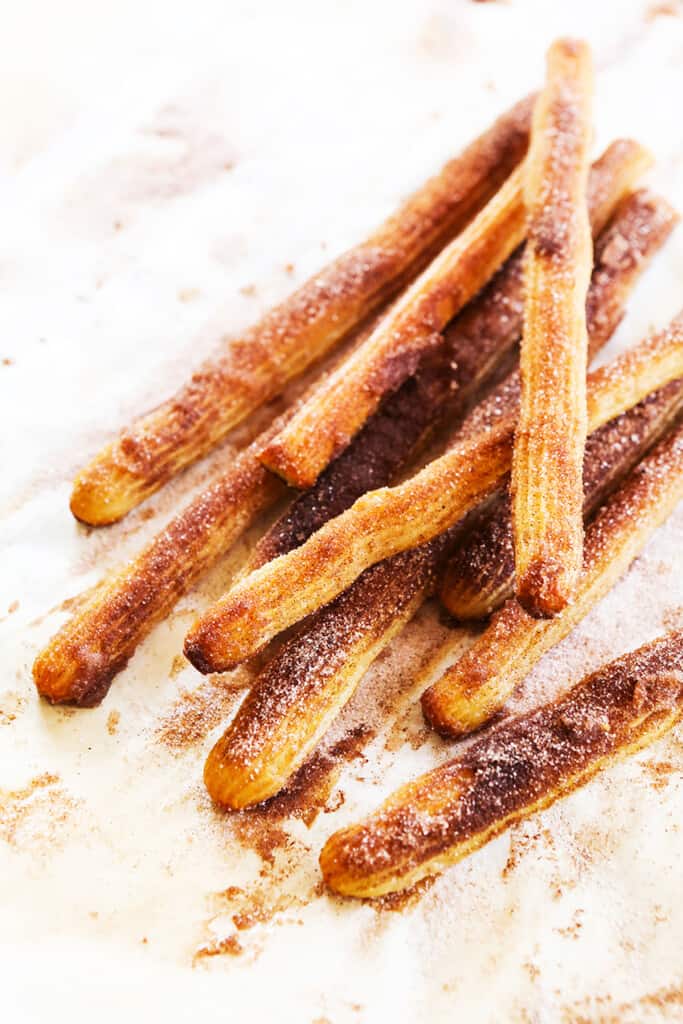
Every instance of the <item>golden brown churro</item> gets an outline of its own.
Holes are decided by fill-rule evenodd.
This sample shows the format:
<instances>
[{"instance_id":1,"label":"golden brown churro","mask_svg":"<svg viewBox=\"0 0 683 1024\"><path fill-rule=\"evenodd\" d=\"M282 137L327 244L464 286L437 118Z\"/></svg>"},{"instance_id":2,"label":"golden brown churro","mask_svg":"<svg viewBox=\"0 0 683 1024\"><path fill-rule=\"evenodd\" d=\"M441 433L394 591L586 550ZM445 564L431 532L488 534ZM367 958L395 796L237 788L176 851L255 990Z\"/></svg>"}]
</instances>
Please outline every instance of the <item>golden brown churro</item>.
<instances>
[{"instance_id":1,"label":"golden brown churro","mask_svg":"<svg viewBox=\"0 0 683 1024\"><path fill-rule=\"evenodd\" d=\"M36 660L35 682L48 699L85 704L98 703L114 677L125 665L142 639L262 510L282 492L275 480L257 463L253 452L263 444L263 434L246 454L186 506L134 561L101 585L90 601L75 613ZM415 379L407 381L372 418L351 445L323 474L314 488L300 497L258 544L253 561L258 565L302 542L332 516L346 509L363 491L384 483L416 450L440 415L463 412L471 395L513 347L521 330L521 257L517 253L446 331L445 343L437 349ZM592 168L589 191L592 222L596 230L601 230L616 200L648 166L649 155L634 142L623 140L613 143ZM624 279L642 269L644 246L639 246L629 226L628 238L635 255L633 267L622 266ZM639 238L650 245L654 240L642 224ZM605 320L616 325L618 300L614 312L607 310ZM614 223L625 221L626 203ZM607 286L600 290L603 307L607 301Z\"/></svg>"},{"instance_id":2,"label":"golden brown churro","mask_svg":"<svg viewBox=\"0 0 683 1024\"><path fill-rule=\"evenodd\" d=\"M170 612L176 602L237 538L257 514L270 505L283 489L282 485L260 465L252 449L247 449L232 466L194 499L158 534L139 556L110 578L105 578L90 598L59 631L37 657L33 666L33 679L40 694L52 703L70 703L85 707L98 704L106 694L115 675L124 668L138 645L156 624Z\"/></svg>"},{"instance_id":3,"label":"golden brown churro","mask_svg":"<svg viewBox=\"0 0 683 1024\"><path fill-rule=\"evenodd\" d=\"M494 616L489 626L460 660L423 694L422 701L425 718L442 735L461 736L479 727L500 709L515 688L547 650L563 639L612 587L642 550L655 529L663 523L683 497L683 425L678 425L635 469L601 509L587 530L582 571L576 595L572 603L553 619L541 620L531 617L514 598Z\"/></svg>"},{"instance_id":4,"label":"golden brown churro","mask_svg":"<svg viewBox=\"0 0 683 1024\"><path fill-rule=\"evenodd\" d=\"M532 614L551 617L563 608L571 597L580 574L583 537L581 476L587 426L586 407L587 336L585 310L592 258L586 195L590 143L593 77L590 50L585 43L560 39L548 51L546 85L535 105L524 192L528 213L525 259L525 308L520 360L522 386L520 412L515 439L511 486L517 597Z\"/></svg>"},{"instance_id":5,"label":"golden brown churro","mask_svg":"<svg viewBox=\"0 0 683 1024\"><path fill-rule=\"evenodd\" d=\"M441 589L441 600L455 617L467 620L487 617L509 597L514 583L514 557L509 494L496 499L454 555ZM642 407L627 413L612 424L606 425L589 439L584 460L584 517L596 508L617 480L629 468L629 459L654 442L661 425L665 424L677 406L678 387L671 383L663 393L645 400ZM595 250L595 263L587 306L588 324L595 322L594 298L596 280L617 273L634 258L655 250L666 240L679 217L666 201L641 189L624 201L610 227L600 238ZM595 333L591 325L589 332L589 359L596 354Z\"/></svg>"},{"instance_id":6,"label":"golden brown churro","mask_svg":"<svg viewBox=\"0 0 683 1024\"><path fill-rule=\"evenodd\" d=\"M350 444L319 477L314 486L300 495L257 545L251 565L252 569L302 543L329 519L347 509L359 495L385 484L419 451L439 423L448 415L455 426L472 396L519 339L522 322L522 251L513 255L477 297L452 322L444 334L444 341L422 363L419 371L386 400ZM595 273L601 275L601 287L593 289L588 301L601 308L601 320L616 326L615 311L623 306L624 290L613 289L614 310L605 308L612 277L628 287L629 271L640 272L649 256L663 243L675 216L667 203L641 192L626 199L598 247ZM650 154L632 140L616 140L591 167L588 195L591 224L596 237L603 230L615 206L650 164ZM596 345L607 339L596 327L593 333Z\"/></svg>"},{"instance_id":7,"label":"golden brown churro","mask_svg":"<svg viewBox=\"0 0 683 1024\"><path fill-rule=\"evenodd\" d=\"M369 339L327 377L279 434L261 452L261 462L295 487L311 487L320 473L347 444L377 407L383 396L394 389L415 372L424 353L439 344L442 329L485 284L523 239L525 219L522 195L523 168L518 168L485 207L450 245L446 247L408 289L377 327Z\"/></svg>"},{"instance_id":8,"label":"golden brown churro","mask_svg":"<svg viewBox=\"0 0 683 1024\"><path fill-rule=\"evenodd\" d=\"M430 592L444 556L460 535L458 527L423 547L397 555L369 569L333 603L320 611L278 651L256 679L239 711L209 756L205 770L206 785L214 801L237 809L264 800L279 791L311 752L332 720L350 698L369 665L401 629ZM601 234L590 297L590 322L602 324L603 332L591 331L595 345L607 341L608 331L619 323L627 288L667 237L675 217L670 208L641 191L623 202L611 225ZM522 277L518 272L492 305L487 317L472 319L468 330L458 335L454 350L460 369L455 403L465 403L469 382L477 377L476 359L485 365L492 363L485 341L494 337L504 344L511 320L520 325L520 303L515 298ZM316 493L327 478L326 488L300 513L296 502L281 527L265 538L269 557L290 549L300 532L308 536L320 506L329 512L336 482L345 493L344 466L352 479L362 459L345 460L357 447L367 427L337 461L341 482L323 473L315 488L300 498ZM655 413L640 410L636 423L631 416L626 444L623 423L618 437L610 424L601 429L610 433L594 453L602 468L619 459L611 451L633 450L632 433L641 438L654 431ZM480 298L471 308L485 312L490 304ZM479 332L472 330L476 321L488 327L479 341ZM394 435L387 426L387 445L394 450ZM662 402L656 403L663 419ZM608 480L615 474L606 469Z\"/></svg>"},{"instance_id":9,"label":"golden brown churro","mask_svg":"<svg viewBox=\"0 0 683 1024\"><path fill-rule=\"evenodd\" d=\"M450 561L439 591L441 601L455 618L464 621L485 619L512 596L514 588L514 554L509 493L497 497L455 552ZM683 407L683 382L673 381L591 435L587 441L584 460L584 519L588 520L594 511L670 425Z\"/></svg>"},{"instance_id":10,"label":"golden brown churro","mask_svg":"<svg viewBox=\"0 0 683 1024\"><path fill-rule=\"evenodd\" d=\"M373 897L404 889L462 859L513 824L546 807L588 781L597 771L651 743L679 721L683 712L683 632L673 632L602 667L557 700L486 733L453 760L404 785L362 823L337 832L327 841L319 860L327 886L346 896Z\"/></svg>"},{"instance_id":11,"label":"golden brown churro","mask_svg":"<svg viewBox=\"0 0 683 1024\"><path fill-rule=\"evenodd\" d=\"M185 641L185 654L200 671L222 671L236 665L262 648L272 637L336 597L368 567L399 552L421 545L445 531L500 487L510 467L512 440L515 424L514 395L518 393L518 381L515 375L469 416L451 449L403 484L366 493L349 510L324 525L300 547L257 569L237 584L193 626ZM589 376L591 431L625 411L651 391L683 375L683 312L666 329L618 359L610 367ZM506 411L501 415L498 401L502 401Z\"/></svg>"},{"instance_id":12,"label":"golden brown churro","mask_svg":"<svg viewBox=\"0 0 683 1024\"><path fill-rule=\"evenodd\" d=\"M254 409L280 392L287 381L299 374L382 305L464 227L498 189L526 152L532 99L526 99L517 104L407 200L368 240L343 255L318 273L241 336L226 339L217 356L205 362L173 397L133 424L94 458L75 479L70 509L77 518L96 526L118 520L191 462L203 455Z\"/></svg>"},{"instance_id":13,"label":"golden brown churro","mask_svg":"<svg viewBox=\"0 0 683 1024\"><path fill-rule=\"evenodd\" d=\"M204 778L209 793L217 803L237 809L255 804L279 792L309 755L353 693L370 664L408 622L433 588L442 557L454 541L457 527L423 547L404 552L367 570L353 585L304 625L302 631L287 641L259 675L223 737L214 746L205 765Z\"/></svg>"},{"instance_id":14,"label":"golden brown churro","mask_svg":"<svg viewBox=\"0 0 683 1024\"><path fill-rule=\"evenodd\" d=\"M356 688L368 665L402 628L432 588L439 565L458 534L457 529L414 551L402 553L366 571L347 591L315 616L275 654L253 683L248 697L209 757L205 770L206 786L216 802L238 809L274 795L300 766ZM675 217L667 205L640 192L623 201L614 220L600 238L591 297L591 321L603 326L591 334L595 345L602 344L620 320L627 289L668 234ZM395 410L367 451L359 445L367 427L321 477L313 490L302 495L279 524L258 544L256 562L261 565L312 532L314 523L329 517L355 486L359 473L365 481L375 479L376 467L384 467L406 434L395 431L404 411L412 435L424 404L397 402L406 385L385 406ZM519 260L515 259L464 316L459 317L451 331L450 350L456 358L458 388L450 414L466 403L468 391L493 361L492 342L499 343L498 356L507 350L510 330L521 325ZM646 430L632 422L630 432Z\"/></svg>"}]
</instances>

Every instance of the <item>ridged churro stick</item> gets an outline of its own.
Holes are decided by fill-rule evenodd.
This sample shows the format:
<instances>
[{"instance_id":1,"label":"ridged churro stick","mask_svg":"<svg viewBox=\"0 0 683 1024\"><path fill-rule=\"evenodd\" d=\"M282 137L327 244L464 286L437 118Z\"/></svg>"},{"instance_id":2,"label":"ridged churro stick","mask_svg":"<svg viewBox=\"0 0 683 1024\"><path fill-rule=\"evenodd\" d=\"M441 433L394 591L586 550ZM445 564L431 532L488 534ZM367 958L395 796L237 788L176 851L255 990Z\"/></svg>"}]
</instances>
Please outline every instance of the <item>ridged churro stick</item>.
<instances>
[{"instance_id":1,"label":"ridged churro stick","mask_svg":"<svg viewBox=\"0 0 683 1024\"><path fill-rule=\"evenodd\" d=\"M452 556L440 587L440 600L454 617L462 621L483 619L502 606L513 593L515 568L509 493L497 498ZM584 460L584 520L588 519L621 479L659 438L683 407L683 382L673 381L588 437Z\"/></svg>"},{"instance_id":2,"label":"ridged churro stick","mask_svg":"<svg viewBox=\"0 0 683 1024\"><path fill-rule=\"evenodd\" d=\"M281 431L264 448L261 454L262 463L298 488L312 487L321 472L346 446L378 406L382 398L415 372L424 353L437 345L444 327L477 293L524 238L523 171L521 167L516 169L487 205L413 283L379 324L369 339L324 380Z\"/></svg>"},{"instance_id":3,"label":"ridged churro stick","mask_svg":"<svg viewBox=\"0 0 683 1024\"><path fill-rule=\"evenodd\" d=\"M320 475L314 486L298 496L258 544L251 564L252 569L300 544L329 519L347 509L360 494L386 484L424 444L436 426L448 415L454 422L466 411L468 401L519 339L523 319L522 251L516 252L477 297L452 322L444 333L444 340L422 364L418 372L385 401L349 445ZM624 200L613 223L600 240L596 257L596 275L601 275L601 287L593 289L591 302L602 305L602 317L607 324L613 323L613 311L604 309L609 284L615 279L625 283L630 269L637 273L669 233L675 215L667 204L640 191ZM650 163L649 153L632 140L615 140L592 166L588 194L592 229L596 237L602 232L614 208ZM612 302L621 311L624 293L615 288ZM593 332L598 343L605 335Z\"/></svg>"},{"instance_id":4,"label":"ridged churro stick","mask_svg":"<svg viewBox=\"0 0 683 1024\"><path fill-rule=\"evenodd\" d=\"M276 481L257 463L254 453L263 444L263 434L251 450L187 505L135 560L103 584L89 602L68 621L35 662L35 683L49 700L84 704L97 703L104 696L115 674L123 668L143 638L263 509L282 492ZM470 395L512 348L521 330L521 258L516 254L477 299L447 329L445 343L434 353L415 381L409 381L385 405L311 491L296 499L291 509L257 547L255 558L257 565L293 547L368 488L388 481L390 474L410 456L442 410L463 410ZM612 144L593 167L590 180L591 217L596 231L602 228L616 200L648 166L649 156L637 143L622 139ZM638 237L649 244L642 247L628 230L634 254L633 273L642 268L642 255L653 240L642 225ZM625 223L622 210L617 220Z\"/></svg>"},{"instance_id":5,"label":"ridged churro stick","mask_svg":"<svg viewBox=\"0 0 683 1024\"><path fill-rule=\"evenodd\" d=\"M601 769L653 742L680 720L683 713L683 633L675 631L602 667L555 701L487 732L457 757L398 789L383 805L360 824L341 829L329 838L319 858L325 882L336 892L354 897L374 897L408 888L426 876L437 873L484 845L511 825L547 807L585 783Z\"/></svg>"},{"instance_id":6,"label":"ridged churro stick","mask_svg":"<svg viewBox=\"0 0 683 1024\"><path fill-rule=\"evenodd\" d=\"M330 605L319 612L277 652L255 680L237 714L206 760L205 775L206 786L215 802L235 808L249 806L276 794L305 760L354 691L368 666L407 622L432 589L444 556L460 535L458 527L417 550L407 551L370 568ZM675 216L666 205L640 192L626 199L599 241L590 304L590 320L603 326L591 332L595 346L606 341L610 331L619 323L627 289L668 235ZM258 564L291 548L301 534L308 537L317 518L328 513L355 484L358 473L364 474L367 452L358 449L364 430L334 465L338 475L323 474L314 489L295 501L291 510L258 547ZM491 306L483 322L489 326L480 339L474 323L483 326L481 317L463 315L452 339L460 370L455 405L466 403L469 384L492 363L491 338L504 345L511 320L519 324L518 288L522 277L518 272L506 288L479 299L470 309L483 312ZM391 425L401 421L399 408L395 419L385 424L383 438L388 450L371 448L370 475L395 451L397 438ZM626 446L623 427L618 437L610 432L610 441L623 450ZM633 446L630 434L647 432L639 421L630 424L628 445ZM611 458L606 437L600 454ZM419 407L410 406L405 413L416 417Z\"/></svg>"},{"instance_id":7,"label":"ridged churro stick","mask_svg":"<svg viewBox=\"0 0 683 1024\"><path fill-rule=\"evenodd\" d=\"M125 667L138 645L156 624L169 613L177 601L238 537L254 518L282 493L283 485L262 467L252 449L246 449L230 467L177 514L140 554L120 571L103 580L91 597L61 628L37 657L33 666L33 678L39 693L51 703L66 703L87 707L99 704L107 693L114 677Z\"/></svg>"},{"instance_id":8,"label":"ridged churro stick","mask_svg":"<svg viewBox=\"0 0 683 1024\"><path fill-rule=\"evenodd\" d=\"M535 105L529 153L525 169L524 194L528 212L525 270L524 327L520 351L521 405L515 439L511 486L517 597L531 613L541 616L553 616L570 601L580 573L583 537L582 504L582 465L587 430L586 395L587 337L585 309L592 259L586 190L589 162L593 76L590 51L586 43L559 39L548 51L546 84Z\"/></svg>"},{"instance_id":9,"label":"ridged churro stick","mask_svg":"<svg viewBox=\"0 0 683 1024\"><path fill-rule=\"evenodd\" d=\"M216 356L203 364L177 393L124 431L118 439L101 451L76 477L71 500L72 513L83 521L97 526L118 520L191 462L202 456L253 410L280 392L287 381L299 374L382 305L429 262L444 244L451 240L489 200L524 155L527 146L531 98L518 103L408 199L371 237L326 266L243 335L226 339Z\"/></svg>"},{"instance_id":10,"label":"ridged churro stick","mask_svg":"<svg viewBox=\"0 0 683 1024\"><path fill-rule=\"evenodd\" d=\"M278 793L311 753L353 693L372 662L409 621L433 588L442 558L455 542L457 527L420 548L407 551L368 569L349 589L311 618L295 636L287 640L257 677L233 721L211 751L205 765L204 780L212 799L219 804L237 809L258 803Z\"/></svg>"},{"instance_id":11,"label":"ridged churro stick","mask_svg":"<svg viewBox=\"0 0 683 1024\"><path fill-rule=\"evenodd\" d=\"M510 466L518 381L516 373L467 419L452 448L399 486L367 492L346 512L327 523L298 548L269 562L236 584L224 598L206 612L192 628L185 641L185 655L202 672L227 670L261 649L272 637L335 598L368 567L397 553L425 543L446 530L501 486ZM589 377L589 427L592 431L623 412L649 393L683 374L683 312L666 329Z\"/></svg>"},{"instance_id":12,"label":"ridged churro stick","mask_svg":"<svg viewBox=\"0 0 683 1024\"><path fill-rule=\"evenodd\" d=\"M541 620L531 617L514 598L495 614L489 626L462 658L422 695L424 716L439 733L449 736L462 736L481 726L497 712L543 654L565 637L613 586L641 551L655 530L663 523L683 497L683 425L679 425L639 464L600 510L586 532L582 570L574 601L553 619Z\"/></svg>"}]
</instances>

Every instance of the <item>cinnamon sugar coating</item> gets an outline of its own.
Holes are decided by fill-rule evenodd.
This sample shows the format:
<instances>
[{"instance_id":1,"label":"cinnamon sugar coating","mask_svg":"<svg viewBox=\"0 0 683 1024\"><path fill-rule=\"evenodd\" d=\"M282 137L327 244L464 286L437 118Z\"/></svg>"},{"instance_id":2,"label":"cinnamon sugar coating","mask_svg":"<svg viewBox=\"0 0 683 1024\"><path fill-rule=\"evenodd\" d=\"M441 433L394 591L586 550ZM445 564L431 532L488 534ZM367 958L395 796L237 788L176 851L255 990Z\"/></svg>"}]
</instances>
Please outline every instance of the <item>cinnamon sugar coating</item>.
<instances>
[{"instance_id":1,"label":"cinnamon sugar coating","mask_svg":"<svg viewBox=\"0 0 683 1024\"><path fill-rule=\"evenodd\" d=\"M362 823L336 832L327 842L319 859L325 881L335 892L358 897L373 897L403 889L463 858L513 824L546 807L584 783L605 766L642 748L672 727L683 716L683 632L673 632L599 669L557 700L485 733L458 757L400 788L373 814Z\"/></svg>"},{"instance_id":2,"label":"cinnamon sugar coating","mask_svg":"<svg viewBox=\"0 0 683 1024\"><path fill-rule=\"evenodd\" d=\"M453 556L441 588L441 600L457 619L485 618L511 595L514 582L514 554L509 493L498 497ZM671 421L683 402L683 386L673 382L588 438L583 462L583 515L588 517ZM647 262L668 237L677 220L676 214L665 201L642 189L624 201L613 221L596 246L593 281L622 274L626 265L637 266ZM591 287L587 307L590 337L594 339L595 291ZM588 355L596 354L593 344Z\"/></svg>"},{"instance_id":3,"label":"cinnamon sugar coating","mask_svg":"<svg viewBox=\"0 0 683 1024\"><path fill-rule=\"evenodd\" d=\"M332 600L370 566L397 553L425 543L451 527L501 486L509 470L519 391L518 376L514 374L467 418L451 447L414 476L398 486L371 491L359 498L350 509L328 522L300 547L258 568L238 583L197 621L185 639L185 654L200 671L224 671L260 650L275 635ZM591 431L630 408L653 390L683 375L683 312L664 330L589 377L589 424Z\"/></svg>"},{"instance_id":4,"label":"cinnamon sugar coating","mask_svg":"<svg viewBox=\"0 0 683 1024\"><path fill-rule=\"evenodd\" d=\"M525 307L520 359L522 387L520 413L515 438L511 486L517 597L529 611L542 617L557 614L571 598L580 572L583 537L581 476L587 427L586 400L587 332L585 304L592 264L592 252L586 195L590 143L593 76L590 50L585 43L559 39L548 50L546 84L535 105L524 192L528 214L525 256Z\"/></svg>"},{"instance_id":5,"label":"cinnamon sugar coating","mask_svg":"<svg viewBox=\"0 0 683 1024\"><path fill-rule=\"evenodd\" d=\"M183 468L206 453L249 413L280 392L287 381L304 370L401 289L488 201L526 152L532 100L527 98L502 115L491 127L417 191L372 236L325 267L241 336L225 338L216 356L206 361L176 394L127 428L120 437L101 451L76 477L70 507L75 517L93 525L115 522Z\"/></svg>"},{"instance_id":6,"label":"cinnamon sugar coating","mask_svg":"<svg viewBox=\"0 0 683 1024\"><path fill-rule=\"evenodd\" d=\"M655 530L666 520L683 496L683 424L678 424L635 468L599 511L586 532L582 569L576 595L571 604L553 619L542 620L532 617L513 598L494 615L489 626L460 660L423 694L422 705L427 721L442 735L461 736L481 726L500 709L516 687L547 650L559 643L614 585L641 551Z\"/></svg>"}]
</instances>

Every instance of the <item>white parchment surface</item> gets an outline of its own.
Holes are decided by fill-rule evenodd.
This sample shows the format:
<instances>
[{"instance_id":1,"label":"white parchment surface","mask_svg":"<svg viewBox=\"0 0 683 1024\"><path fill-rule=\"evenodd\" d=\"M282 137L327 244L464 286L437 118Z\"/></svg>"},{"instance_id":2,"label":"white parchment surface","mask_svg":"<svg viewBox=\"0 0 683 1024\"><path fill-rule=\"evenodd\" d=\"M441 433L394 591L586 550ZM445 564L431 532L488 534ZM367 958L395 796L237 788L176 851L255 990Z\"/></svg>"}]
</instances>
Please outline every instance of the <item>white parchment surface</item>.
<instances>
[{"instance_id":1,"label":"white parchment surface","mask_svg":"<svg viewBox=\"0 0 683 1024\"><path fill-rule=\"evenodd\" d=\"M327 834L373 808L395 785L449 755L449 745L425 734L414 689L415 668L445 631L433 609L425 608L365 679L330 739L365 721L378 731L363 756L345 765L330 804L313 822L283 821L286 837L267 864L210 805L200 781L204 758L235 698L220 688L207 700L206 682L176 658L191 617L223 589L253 532L143 645L99 709L77 712L49 708L37 699L29 676L32 658L67 615L62 604L135 552L232 449L227 445L113 529L89 532L72 521L67 505L72 473L122 424L169 393L224 332L245 325L331 257L363 237L401 198L542 77L544 51L554 35L569 31L591 39L598 67L595 151L617 135L632 135L652 148L658 164L647 180L683 210L683 17L676 2L369 0L162 3L25 0L5 7L0 45L0 542L0 990L5 1021L348 1021L683 1021L683 734L681 730L505 835L441 877L422 898L398 913L331 899L317 889L317 854ZM681 507L610 596L533 672L513 706L529 707L569 686L590 669L683 621L683 513ZM683 231L681 227L640 283L608 356L668 320L683 300ZM233 903L259 887L268 888L269 914L237 935ZM194 735L174 743L174 721L185 722L194 694L199 712ZM208 958L196 950L236 935L241 949Z\"/></svg>"}]
</instances>

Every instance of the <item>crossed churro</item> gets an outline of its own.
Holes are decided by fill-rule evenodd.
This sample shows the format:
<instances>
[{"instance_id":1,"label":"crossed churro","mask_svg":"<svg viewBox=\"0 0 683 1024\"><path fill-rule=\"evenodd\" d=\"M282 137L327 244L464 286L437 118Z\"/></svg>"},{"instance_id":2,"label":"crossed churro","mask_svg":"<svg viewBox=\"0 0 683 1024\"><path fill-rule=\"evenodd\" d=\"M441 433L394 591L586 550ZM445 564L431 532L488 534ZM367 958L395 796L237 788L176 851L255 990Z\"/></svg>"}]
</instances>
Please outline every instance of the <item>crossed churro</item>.
<instances>
[{"instance_id":1,"label":"crossed churro","mask_svg":"<svg viewBox=\"0 0 683 1024\"><path fill-rule=\"evenodd\" d=\"M347 444L378 406L384 394L393 390L415 372L425 352L437 345L444 327L477 293L524 238L523 169L518 167L477 217L436 258L408 289L378 326L368 340L326 378L292 419L263 449L260 459L266 467L282 476L291 485L301 488L312 486L320 473Z\"/></svg>"},{"instance_id":2,"label":"crossed churro","mask_svg":"<svg viewBox=\"0 0 683 1024\"><path fill-rule=\"evenodd\" d=\"M524 328L520 350L521 402L513 455L511 486L517 597L531 613L551 617L564 607L573 594L580 570L583 537L581 476L587 426L586 395L587 336L585 310L592 258L588 214L585 198L591 137L592 63L587 44L560 39L548 51L546 85L535 105L524 189L528 218L525 257L525 295Z\"/></svg>"},{"instance_id":3,"label":"crossed churro","mask_svg":"<svg viewBox=\"0 0 683 1024\"><path fill-rule=\"evenodd\" d=\"M526 151L532 99L528 98L518 103L418 190L368 240L345 253L314 276L243 335L227 339L217 356L205 362L176 394L136 422L96 456L76 477L70 507L75 517L96 526L117 521L185 467L206 453L249 413L281 391L285 383L314 362L401 289L483 207L523 157Z\"/></svg>"},{"instance_id":4,"label":"crossed churro","mask_svg":"<svg viewBox=\"0 0 683 1024\"><path fill-rule=\"evenodd\" d=\"M443 604L455 618L463 621L484 619L503 605L513 593L515 567L509 493L495 499L493 505L474 526L450 560L440 587L439 595ZM671 424L683 407L683 382L673 381L588 437L585 451L583 475L584 495L583 514L586 521L626 474Z\"/></svg>"},{"instance_id":5,"label":"crossed churro","mask_svg":"<svg viewBox=\"0 0 683 1024\"><path fill-rule=\"evenodd\" d=\"M184 508L131 563L102 583L90 600L74 614L35 661L34 676L39 691L54 702L92 704L101 701L115 675L124 667L141 641L253 520L281 494L283 488L257 463L256 456L268 433ZM512 257L479 296L448 326L444 341L415 378L406 382L378 411L345 452L323 473L314 488L298 497L257 546L251 563L258 565L302 542L328 519L348 507L364 490L386 483L423 443L440 417L464 412L473 393L507 356L521 331L521 254ZM613 143L593 166L588 190L593 229L600 232L618 198L630 187L649 162L649 155L635 142L624 140ZM663 237L644 217L637 227L626 214L633 200L624 202L614 223L623 225L621 280L625 281L639 272ZM623 295L615 293L615 311L604 314L606 322L616 325ZM601 303L606 303L606 279L600 291ZM615 234L612 226L604 238Z\"/></svg>"},{"instance_id":6,"label":"crossed churro","mask_svg":"<svg viewBox=\"0 0 683 1024\"><path fill-rule=\"evenodd\" d=\"M461 736L479 727L500 709L515 688L547 650L562 640L612 587L642 550L655 529L663 523L683 497L683 425L679 424L636 467L600 510L586 532L582 570L575 598L567 608L550 620L533 619L513 598L494 616L489 626L457 663L423 694L422 705L426 719L442 735Z\"/></svg>"},{"instance_id":7,"label":"crossed churro","mask_svg":"<svg viewBox=\"0 0 683 1024\"><path fill-rule=\"evenodd\" d=\"M332 604L316 613L293 638L289 639L256 678L245 701L208 758L204 772L207 788L215 802L237 809L264 800L280 790L320 740L332 720L350 698L368 666L400 630L431 591L446 553L460 542L459 527L422 547L399 554L369 569ZM676 217L666 203L639 192L625 200L599 240L589 304L589 321L603 329L591 331L594 346L604 343L619 322L628 287L668 236ZM302 531L307 536L320 507L329 512L335 482L344 492L344 479L330 478L327 470L311 493L306 492L257 548L256 565L280 553L280 543L288 550ZM618 433L610 423L601 429L610 433L595 453L612 459L611 480L628 457L635 459L655 430L655 420L665 417L660 401L658 419L652 412L630 415L628 426L617 419ZM465 348L461 333L458 347L472 379L477 354L486 363L492 362L483 340L499 336L502 342L511 321L519 318L520 306L511 287L505 292L509 301L501 305L501 293L489 312L499 309L498 318L485 317L488 328L479 345L476 331ZM357 460L350 459L363 433L335 463L354 483ZM468 387L460 375L456 402L465 403ZM521 274L514 274L515 287L521 286ZM478 301L471 310L487 308ZM616 454L604 450L609 443ZM631 437L637 432L640 446ZM392 434L387 438L393 451Z\"/></svg>"},{"instance_id":8,"label":"crossed churro","mask_svg":"<svg viewBox=\"0 0 683 1024\"><path fill-rule=\"evenodd\" d=\"M319 856L325 883L337 893L358 897L375 897L410 887L421 879L457 862L515 823L548 806L586 782L602 768L644 747L670 729L683 716L683 632L674 632L624 656L593 673L559 699L485 733L456 758L402 787L362 823L332 834Z\"/></svg>"},{"instance_id":9,"label":"crossed churro","mask_svg":"<svg viewBox=\"0 0 683 1024\"><path fill-rule=\"evenodd\" d=\"M279 792L310 754L353 693L372 662L409 621L433 588L441 560L457 539L457 527L422 547L405 552L370 568L330 605L317 612L298 634L288 640L257 677L233 721L211 751L205 765L204 780L212 799L222 805L237 809L255 804Z\"/></svg>"},{"instance_id":10,"label":"crossed churro","mask_svg":"<svg viewBox=\"0 0 683 1024\"><path fill-rule=\"evenodd\" d=\"M348 508L359 495L390 482L395 475L424 444L446 415L455 424L484 380L498 368L521 334L523 296L522 251L512 256L477 297L447 326L443 342L422 363L417 373L387 398L350 444L319 476L314 486L300 495L257 545L251 564L252 569L300 544L328 520ZM613 269L621 281L629 259L638 270L668 235L675 215L666 202L639 194L625 200L613 225L600 242L595 271L603 275L605 287L593 290L592 302L605 305L608 278ZM596 237L602 232L615 207L650 163L649 153L631 139L614 141L590 169L588 196L591 225ZM621 309L624 295L615 291L614 304ZM603 308L604 321L611 324L613 314Z\"/></svg>"},{"instance_id":11,"label":"crossed churro","mask_svg":"<svg viewBox=\"0 0 683 1024\"><path fill-rule=\"evenodd\" d=\"M346 512L327 523L298 548L267 563L236 584L226 596L204 614L186 636L185 654L194 665L202 672L227 670L261 649L272 637L333 599L370 566L397 553L425 543L446 530L500 487L509 469L519 390L518 376L514 375L468 417L451 448L406 482L366 493ZM683 374L683 312L662 332L589 376L589 427L591 431L630 408L652 391Z\"/></svg>"}]
</instances>

